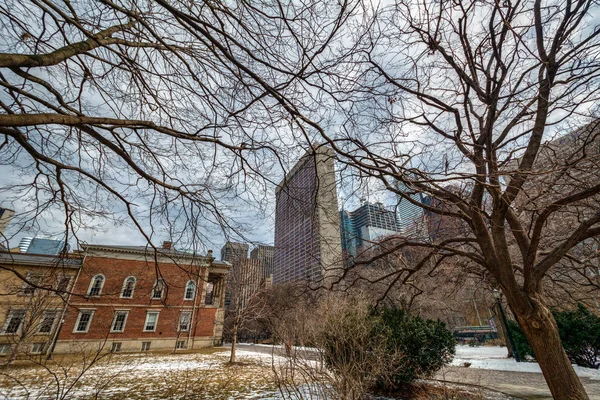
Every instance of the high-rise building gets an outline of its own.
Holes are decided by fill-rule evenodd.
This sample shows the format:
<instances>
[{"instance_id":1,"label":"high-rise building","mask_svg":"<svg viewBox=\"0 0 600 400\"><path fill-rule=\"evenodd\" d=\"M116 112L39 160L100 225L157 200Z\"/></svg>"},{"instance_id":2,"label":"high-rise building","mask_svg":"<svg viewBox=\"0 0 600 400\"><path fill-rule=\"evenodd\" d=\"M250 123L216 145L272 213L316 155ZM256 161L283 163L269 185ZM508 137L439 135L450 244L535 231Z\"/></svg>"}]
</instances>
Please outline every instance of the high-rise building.
<instances>
[{"instance_id":1,"label":"high-rise building","mask_svg":"<svg viewBox=\"0 0 600 400\"><path fill-rule=\"evenodd\" d=\"M53 255L57 255L64 252L69 252L70 248L67 243L65 247L65 241L63 240L35 237L30 242L26 249L26 253L36 254Z\"/></svg>"},{"instance_id":2,"label":"high-rise building","mask_svg":"<svg viewBox=\"0 0 600 400\"><path fill-rule=\"evenodd\" d=\"M253 249L250 254L250 258L259 261L260 268L265 279L269 278L269 276L273 274L274 258L274 246L259 245Z\"/></svg>"},{"instance_id":3,"label":"high-rise building","mask_svg":"<svg viewBox=\"0 0 600 400\"><path fill-rule=\"evenodd\" d=\"M0 235L3 235L5 230L10 222L14 213L14 211L12 210L0 207Z\"/></svg>"},{"instance_id":4,"label":"high-rise building","mask_svg":"<svg viewBox=\"0 0 600 400\"><path fill-rule=\"evenodd\" d=\"M228 241L221 249L221 260L234 264L245 260L248 256L249 245L245 243L241 243L231 242Z\"/></svg>"},{"instance_id":5,"label":"high-rise building","mask_svg":"<svg viewBox=\"0 0 600 400\"><path fill-rule=\"evenodd\" d=\"M398 182L398 188L414 201L414 203L403 197L398 196L398 203L396 207L399 228L404 236L427 236L427 224L424 209L417 204L426 204L429 198L421 193L409 189L403 184Z\"/></svg>"},{"instance_id":6,"label":"high-rise building","mask_svg":"<svg viewBox=\"0 0 600 400\"><path fill-rule=\"evenodd\" d=\"M387 209L382 203L370 203L364 202L360 207L351 212L341 210L342 247L346 256L351 256L356 257L360 252L369 248L377 240L387 236L398 234L401 230L395 212Z\"/></svg>"},{"instance_id":7,"label":"high-rise building","mask_svg":"<svg viewBox=\"0 0 600 400\"><path fill-rule=\"evenodd\" d=\"M235 294L232 288L233 287L232 280L237 279L240 275L239 271L243 269L247 259L249 247L247 243L228 242L221 248L221 260L230 263L232 266L227 278L227 283L224 303L226 308L230 308L232 304L232 299L234 298Z\"/></svg>"},{"instance_id":8,"label":"high-rise building","mask_svg":"<svg viewBox=\"0 0 600 400\"><path fill-rule=\"evenodd\" d=\"M340 236L340 227L334 166L334 155L332 149L327 147L319 147L305 154L291 170L277 187L276 193L275 246L273 284L279 284L284 282L299 281L318 282L334 275L340 271L342 256Z\"/></svg>"}]
</instances>

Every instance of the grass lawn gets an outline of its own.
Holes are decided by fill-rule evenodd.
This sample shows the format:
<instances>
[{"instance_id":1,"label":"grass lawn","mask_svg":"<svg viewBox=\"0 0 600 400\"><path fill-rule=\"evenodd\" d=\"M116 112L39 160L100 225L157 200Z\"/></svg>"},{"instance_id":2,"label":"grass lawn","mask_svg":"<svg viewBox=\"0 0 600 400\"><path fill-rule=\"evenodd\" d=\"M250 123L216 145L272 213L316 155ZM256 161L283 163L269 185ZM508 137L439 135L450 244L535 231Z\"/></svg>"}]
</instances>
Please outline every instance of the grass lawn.
<instances>
[{"instance_id":1,"label":"grass lawn","mask_svg":"<svg viewBox=\"0 0 600 400\"><path fill-rule=\"evenodd\" d=\"M239 362L234 365L228 363L228 349L216 348L178 354L156 353L130 354L116 354L108 355L89 368L90 359L82 356L59 356L44 365L19 360L13 365L0 368L0 399L91 399L95 398L110 399L191 399L261 398L270 397L276 391L271 367L268 361L255 358L244 358L243 353L238 356Z\"/></svg>"}]
</instances>

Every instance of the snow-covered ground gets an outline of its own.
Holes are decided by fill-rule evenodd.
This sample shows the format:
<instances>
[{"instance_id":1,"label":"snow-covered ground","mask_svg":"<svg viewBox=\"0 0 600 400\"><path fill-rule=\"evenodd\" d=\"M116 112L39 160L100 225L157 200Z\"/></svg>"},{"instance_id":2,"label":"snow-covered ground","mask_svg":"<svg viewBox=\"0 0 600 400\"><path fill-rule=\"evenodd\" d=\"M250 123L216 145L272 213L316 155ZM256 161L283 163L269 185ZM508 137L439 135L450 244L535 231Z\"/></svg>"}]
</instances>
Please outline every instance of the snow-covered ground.
<instances>
[{"instance_id":1,"label":"snow-covered ground","mask_svg":"<svg viewBox=\"0 0 600 400\"><path fill-rule=\"evenodd\" d=\"M465 363L471 363L470 368L476 368L509 371L542 373L537 362L522 362L518 363L512 358L507 358L508 353L506 347L494 346L487 346L473 347L461 345L456 347L456 353L451 365L458 366L464 366ZM593 369L574 366L577 375L581 377L587 377L596 380L600 380L600 370Z\"/></svg>"}]
</instances>

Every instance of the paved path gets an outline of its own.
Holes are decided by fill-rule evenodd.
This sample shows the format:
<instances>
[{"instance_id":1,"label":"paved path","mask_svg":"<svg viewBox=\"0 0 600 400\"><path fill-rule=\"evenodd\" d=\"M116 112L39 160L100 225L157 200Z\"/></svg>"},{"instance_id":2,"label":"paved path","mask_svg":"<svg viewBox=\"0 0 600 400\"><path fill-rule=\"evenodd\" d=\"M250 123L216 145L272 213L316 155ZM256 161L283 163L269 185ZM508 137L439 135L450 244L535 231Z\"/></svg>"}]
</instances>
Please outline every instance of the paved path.
<instances>
[{"instance_id":1,"label":"paved path","mask_svg":"<svg viewBox=\"0 0 600 400\"><path fill-rule=\"evenodd\" d=\"M235 351L246 351L267 354L273 354L279 356L285 356L285 350L283 346L259 345L255 345L244 343L238 343ZM314 360L318 359L314 349L294 347L292 351L296 351L296 356L306 359ZM230 348L232 344L226 343L222 346L225 348Z\"/></svg>"},{"instance_id":2,"label":"paved path","mask_svg":"<svg viewBox=\"0 0 600 400\"><path fill-rule=\"evenodd\" d=\"M485 369L448 366L436 374L435 379L444 380L457 383L472 384L498 390L509 395L525 399L552 399L549 389L541 373L506 371L501 371ZM585 378L580 378L591 400L600 400L600 381Z\"/></svg>"}]
</instances>

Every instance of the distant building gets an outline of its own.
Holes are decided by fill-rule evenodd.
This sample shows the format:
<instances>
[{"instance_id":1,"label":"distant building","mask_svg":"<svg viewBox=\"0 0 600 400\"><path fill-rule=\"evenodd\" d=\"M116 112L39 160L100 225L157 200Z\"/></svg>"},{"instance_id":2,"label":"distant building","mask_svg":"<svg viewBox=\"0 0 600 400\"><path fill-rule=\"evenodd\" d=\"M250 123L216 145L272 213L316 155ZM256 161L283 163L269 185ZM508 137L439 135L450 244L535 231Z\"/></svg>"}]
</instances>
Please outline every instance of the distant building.
<instances>
[{"instance_id":1,"label":"distant building","mask_svg":"<svg viewBox=\"0 0 600 400\"><path fill-rule=\"evenodd\" d=\"M24 237L20 240L18 248L20 252L23 253L27 252L27 250L33 239L32 237Z\"/></svg>"},{"instance_id":2,"label":"distant building","mask_svg":"<svg viewBox=\"0 0 600 400\"><path fill-rule=\"evenodd\" d=\"M266 245L258 245L252 250L250 254L250 258L259 261L261 272L262 270L262 276L266 279L273 274L274 262L274 257L275 247Z\"/></svg>"},{"instance_id":3,"label":"distant building","mask_svg":"<svg viewBox=\"0 0 600 400\"><path fill-rule=\"evenodd\" d=\"M0 207L0 236L4 235L4 233L14 214L14 211L12 210Z\"/></svg>"},{"instance_id":4,"label":"distant building","mask_svg":"<svg viewBox=\"0 0 600 400\"><path fill-rule=\"evenodd\" d=\"M396 208L398 223L401 233L405 236L414 236L423 237L428 235L427 223L425 209L418 204L427 204L429 198L423 194L407 188L404 184L398 182L398 188L414 201L412 202L404 197L398 196L398 201Z\"/></svg>"},{"instance_id":5,"label":"distant building","mask_svg":"<svg viewBox=\"0 0 600 400\"><path fill-rule=\"evenodd\" d=\"M244 260L248 258L249 245L245 243L229 242L229 241L221 248L221 260L234 264Z\"/></svg>"},{"instance_id":6,"label":"distant building","mask_svg":"<svg viewBox=\"0 0 600 400\"><path fill-rule=\"evenodd\" d=\"M256 259L246 259L242 261L234 264L228 276L227 287L227 294L225 307L230 310L235 310L239 312L247 307L259 293L261 293L264 287L265 278L260 267L260 261Z\"/></svg>"},{"instance_id":7,"label":"distant building","mask_svg":"<svg viewBox=\"0 0 600 400\"><path fill-rule=\"evenodd\" d=\"M342 245L345 255L355 257L362 251L368 249L376 241L384 237L398 234L401 230L394 211L386 209L382 203L364 203L352 212L341 210L341 229Z\"/></svg>"},{"instance_id":8,"label":"distant building","mask_svg":"<svg viewBox=\"0 0 600 400\"><path fill-rule=\"evenodd\" d=\"M290 171L276 189L275 244L273 284L296 281L318 282L335 274L341 267L342 253L340 235L340 227L334 166L334 155L332 149L325 147L319 147L313 152L307 152Z\"/></svg>"},{"instance_id":9,"label":"distant building","mask_svg":"<svg viewBox=\"0 0 600 400\"><path fill-rule=\"evenodd\" d=\"M69 248L68 243L65 247L65 240L57 240L44 238L40 238L36 237L31 240L25 251L27 253L34 254L53 255L57 255L64 252L68 252Z\"/></svg>"}]
</instances>

